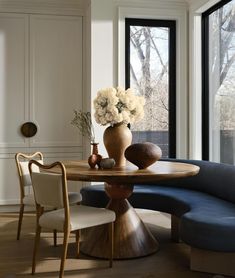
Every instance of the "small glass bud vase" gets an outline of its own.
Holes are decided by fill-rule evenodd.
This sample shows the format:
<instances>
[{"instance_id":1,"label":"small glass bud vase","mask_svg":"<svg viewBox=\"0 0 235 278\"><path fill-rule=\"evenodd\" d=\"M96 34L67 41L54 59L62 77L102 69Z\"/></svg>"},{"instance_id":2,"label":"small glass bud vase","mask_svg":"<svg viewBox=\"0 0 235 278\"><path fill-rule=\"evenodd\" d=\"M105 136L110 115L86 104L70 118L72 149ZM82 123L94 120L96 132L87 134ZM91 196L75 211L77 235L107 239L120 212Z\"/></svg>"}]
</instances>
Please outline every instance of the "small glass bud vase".
<instances>
[{"instance_id":1,"label":"small glass bud vase","mask_svg":"<svg viewBox=\"0 0 235 278\"><path fill-rule=\"evenodd\" d=\"M90 155L88 159L88 163L91 169L92 168L96 168L96 165L99 169L100 168L100 164L102 157L98 152L98 143L91 143L92 147L92 154Z\"/></svg>"}]
</instances>

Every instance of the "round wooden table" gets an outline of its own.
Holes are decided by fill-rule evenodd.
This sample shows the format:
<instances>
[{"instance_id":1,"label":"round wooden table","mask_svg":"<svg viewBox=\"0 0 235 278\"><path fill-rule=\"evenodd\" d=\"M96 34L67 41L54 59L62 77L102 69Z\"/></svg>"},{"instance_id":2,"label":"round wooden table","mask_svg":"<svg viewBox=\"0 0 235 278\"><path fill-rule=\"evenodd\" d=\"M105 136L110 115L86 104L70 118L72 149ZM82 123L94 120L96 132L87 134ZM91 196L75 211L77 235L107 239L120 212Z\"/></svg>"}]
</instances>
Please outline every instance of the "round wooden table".
<instances>
[{"instance_id":1,"label":"round wooden table","mask_svg":"<svg viewBox=\"0 0 235 278\"><path fill-rule=\"evenodd\" d=\"M91 169L86 161L64 161L67 172L67 179L75 181L84 181L105 182L105 190L110 199L107 208L113 210L116 214L116 219L114 227L114 259L125 259L145 256L157 252L159 245L157 241L139 217L127 199L133 193L133 184L153 184L159 181L196 175L199 171L199 167L195 165L175 162L171 162L159 161L146 169L140 170L132 164L128 164L126 167L101 170L102 169ZM86 237L86 241L82 242L81 247L81 251L86 254L96 257L103 258L108 258L109 252L107 243L108 239L108 230L106 226L102 225L97 227L91 228L87 231Z\"/></svg>"}]
</instances>

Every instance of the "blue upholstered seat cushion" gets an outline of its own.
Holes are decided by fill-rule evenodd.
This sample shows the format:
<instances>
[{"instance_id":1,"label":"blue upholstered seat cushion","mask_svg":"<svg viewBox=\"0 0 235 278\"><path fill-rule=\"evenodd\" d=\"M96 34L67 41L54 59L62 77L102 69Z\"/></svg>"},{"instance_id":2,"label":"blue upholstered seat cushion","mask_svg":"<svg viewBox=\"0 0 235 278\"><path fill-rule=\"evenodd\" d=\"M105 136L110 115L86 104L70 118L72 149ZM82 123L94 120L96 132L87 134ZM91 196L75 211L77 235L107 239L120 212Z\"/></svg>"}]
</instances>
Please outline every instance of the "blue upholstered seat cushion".
<instances>
[{"instance_id":1,"label":"blue upholstered seat cushion","mask_svg":"<svg viewBox=\"0 0 235 278\"><path fill-rule=\"evenodd\" d=\"M232 203L205 193L195 191L183 188L176 188L157 186L135 186L135 193L131 202L134 207L141 207L170 213L180 217L180 236L183 241L188 244L195 247L205 249L217 251L231 252L235 252L235 241L234 237L235 229L235 205Z\"/></svg>"},{"instance_id":2,"label":"blue upholstered seat cushion","mask_svg":"<svg viewBox=\"0 0 235 278\"><path fill-rule=\"evenodd\" d=\"M235 205L232 203L205 193L183 188L170 187L153 185L136 185L134 188L134 192L129 199L130 203L136 208L142 208L155 210L169 213L180 217L180 236L183 241L192 246L199 248L217 251L234 252L235 250L235 242L234 238L235 230ZM82 189L83 200L84 204L102 207L108 203L108 198L104 191L104 186L96 186L87 187Z\"/></svg>"}]
</instances>

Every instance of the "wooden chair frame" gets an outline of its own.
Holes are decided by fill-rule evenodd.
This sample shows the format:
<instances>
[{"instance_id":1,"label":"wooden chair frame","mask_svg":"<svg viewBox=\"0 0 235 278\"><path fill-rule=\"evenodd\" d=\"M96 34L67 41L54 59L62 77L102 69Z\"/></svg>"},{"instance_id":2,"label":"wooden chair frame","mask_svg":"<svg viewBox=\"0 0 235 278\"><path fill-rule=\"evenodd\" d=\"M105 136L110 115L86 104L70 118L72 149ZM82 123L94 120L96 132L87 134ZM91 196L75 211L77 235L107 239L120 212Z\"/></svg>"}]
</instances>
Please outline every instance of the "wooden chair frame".
<instances>
[{"instance_id":1,"label":"wooden chair frame","mask_svg":"<svg viewBox=\"0 0 235 278\"><path fill-rule=\"evenodd\" d=\"M18 174L20 187L20 208L18 224L17 235L17 240L19 240L20 239L21 229L24 211L25 204L23 202L24 197L26 196L25 193L25 187L23 177L23 173L20 165L21 159L25 161L29 161L37 157L41 160L43 160L43 154L40 152L36 152L28 155L23 153L18 153L15 155L15 159L17 167Z\"/></svg>"},{"instance_id":2,"label":"wooden chair frame","mask_svg":"<svg viewBox=\"0 0 235 278\"><path fill-rule=\"evenodd\" d=\"M38 165L39 169L48 170L56 167L61 170L62 178L62 188L63 198L65 217L64 227L63 248L61 259L60 268L59 278L63 278L64 273L65 261L67 256L68 242L71 231L70 228L70 211L68 198L68 194L66 174L66 170L64 165L60 162L55 162L49 165L43 165L38 162L32 159L29 163L29 170L32 175L32 164ZM42 207L36 200L37 218L36 227L36 231L34 247L32 265L32 274L35 274L36 268L36 256L40 240L41 228L39 224L39 219L41 215L42 215L44 211L44 207ZM112 267L113 263L113 252L114 224L112 221L109 225L109 242L110 248L109 267ZM79 254L79 246L80 230L76 230L77 257Z\"/></svg>"}]
</instances>

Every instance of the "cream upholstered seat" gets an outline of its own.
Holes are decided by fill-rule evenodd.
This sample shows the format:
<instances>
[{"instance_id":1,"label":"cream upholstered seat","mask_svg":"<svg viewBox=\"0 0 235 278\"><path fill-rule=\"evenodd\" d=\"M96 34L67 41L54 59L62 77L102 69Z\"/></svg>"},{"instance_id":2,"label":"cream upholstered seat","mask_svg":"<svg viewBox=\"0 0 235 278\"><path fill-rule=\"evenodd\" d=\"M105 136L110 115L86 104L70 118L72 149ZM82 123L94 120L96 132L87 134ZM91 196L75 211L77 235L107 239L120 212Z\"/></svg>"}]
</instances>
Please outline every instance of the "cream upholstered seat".
<instances>
[{"instance_id":1,"label":"cream upholstered seat","mask_svg":"<svg viewBox=\"0 0 235 278\"><path fill-rule=\"evenodd\" d=\"M80 205L81 206L69 206L66 175L66 170L64 166L61 162L56 162L50 165L43 165L36 161L32 160L29 163L29 167L32 179L37 211L37 224L33 256L32 269L32 274L35 274L36 262L36 254L40 238L41 228L45 228L64 232L63 246L63 250L60 267L60 273L59 277L63 278L65 260L67 255L68 240L71 231L76 231L76 241L79 251L79 232L81 229L109 223L109 237L110 253L109 264L112 268L113 250L113 223L116 217L114 212L110 210L102 208L98 208ZM60 169L60 174L41 172L32 172L34 166L38 166L39 168L44 170L56 167ZM44 212L44 207L48 206L53 206L59 209L47 212Z\"/></svg>"},{"instance_id":2,"label":"cream upholstered seat","mask_svg":"<svg viewBox=\"0 0 235 278\"><path fill-rule=\"evenodd\" d=\"M90 227L95 226L96 222L100 223L96 225L100 225L108 223L110 220L110 216L112 217L113 216L113 212L106 209L102 209L102 208L97 211L97 208L86 206L81 205L78 207L70 207L70 228L72 231ZM42 227L49 229L55 229L59 231L63 231L64 221L65 221L64 214L64 209L59 209L47 213L41 216L39 223Z\"/></svg>"},{"instance_id":3,"label":"cream upholstered seat","mask_svg":"<svg viewBox=\"0 0 235 278\"><path fill-rule=\"evenodd\" d=\"M41 163L43 163L43 156L41 152L36 152L30 155L19 153L15 154L15 159L17 167L19 179L20 189L20 209L18 225L17 236L17 240L19 240L21 231L21 228L24 210L25 205L35 207L34 193L30 189L32 186L28 165L30 159L35 159ZM74 192L69 192L69 203L71 204L75 204L81 202L82 198L80 193ZM34 171L32 172L39 172L39 168L35 165L32 170ZM55 246L56 244L56 239L55 241Z\"/></svg>"}]
</instances>

